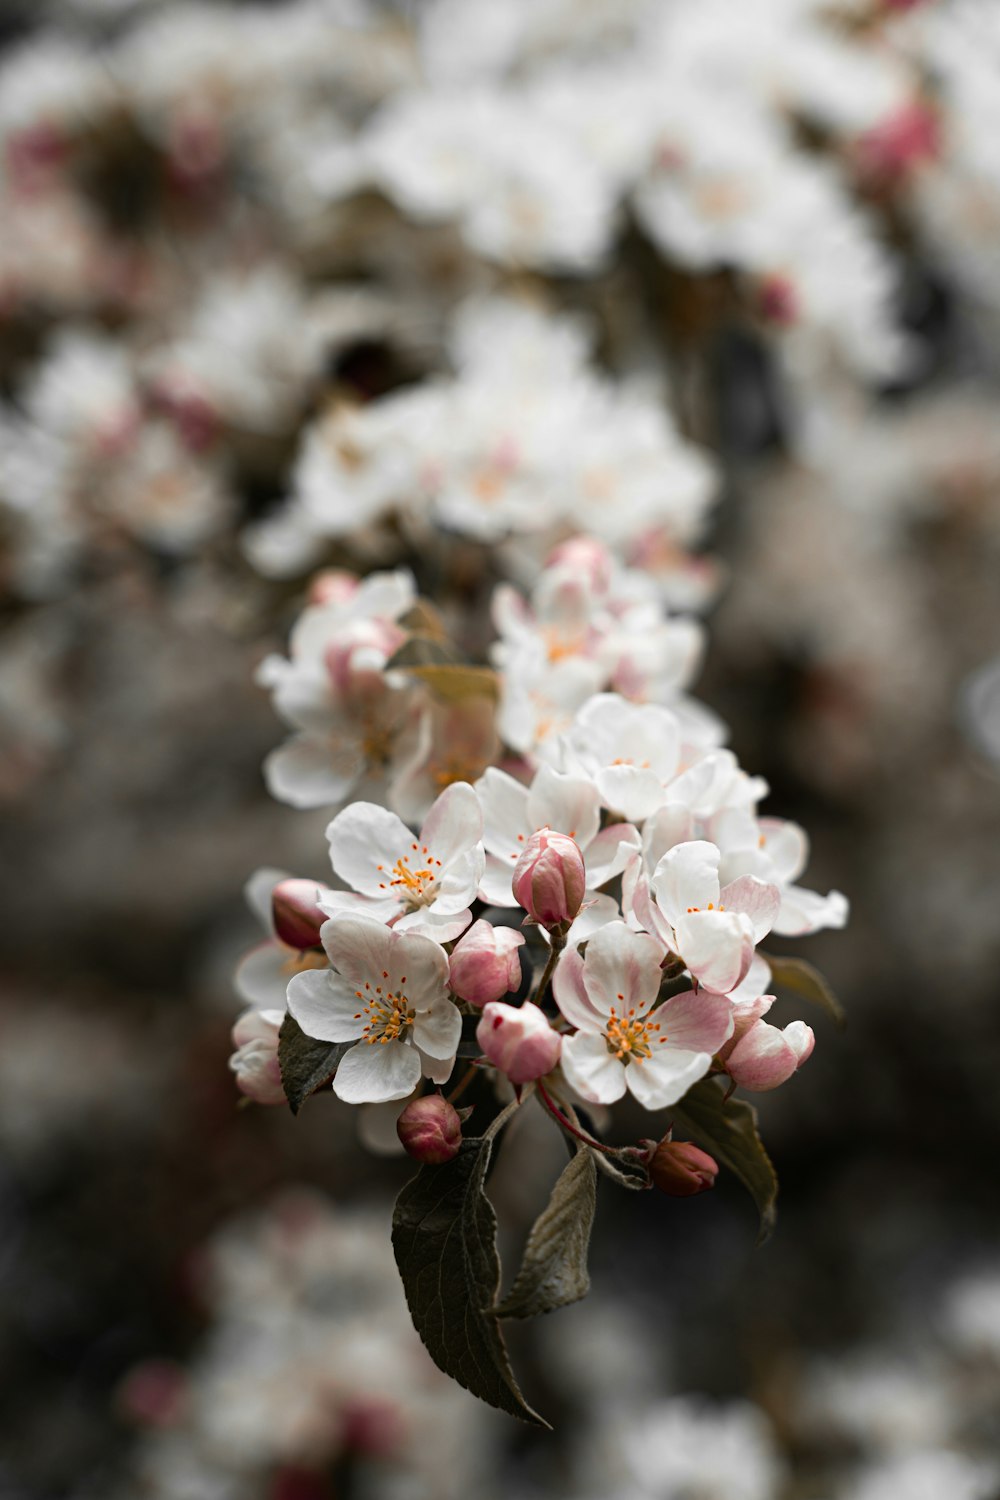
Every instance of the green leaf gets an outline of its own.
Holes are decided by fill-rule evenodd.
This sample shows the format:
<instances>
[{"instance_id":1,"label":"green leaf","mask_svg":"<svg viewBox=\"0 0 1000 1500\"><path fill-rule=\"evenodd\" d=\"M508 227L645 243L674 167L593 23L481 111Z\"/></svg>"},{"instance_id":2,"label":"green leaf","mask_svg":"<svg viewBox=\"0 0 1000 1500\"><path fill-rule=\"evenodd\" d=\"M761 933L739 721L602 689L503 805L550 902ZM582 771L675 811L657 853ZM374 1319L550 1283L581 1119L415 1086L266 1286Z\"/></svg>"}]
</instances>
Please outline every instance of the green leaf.
<instances>
[{"instance_id":1,"label":"green leaf","mask_svg":"<svg viewBox=\"0 0 1000 1500\"><path fill-rule=\"evenodd\" d=\"M296 1114L308 1097L331 1082L344 1055L355 1043L331 1043L310 1038L302 1030L290 1013L286 1013L279 1031L278 1058L282 1084L292 1113Z\"/></svg>"},{"instance_id":2,"label":"green leaf","mask_svg":"<svg viewBox=\"0 0 1000 1500\"><path fill-rule=\"evenodd\" d=\"M726 1082L709 1077L696 1084L672 1111L674 1121L740 1179L753 1198L760 1216L759 1244L765 1241L772 1231L776 1220L777 1176L758 1134L756 1109L744 1101L726 1097Z\"/></svg>"},{"instance_id":3,"label":"green leaf","mask_svg":"<svg viewBox=\"0 0 1000 1500\"><path fill-rule=\"evenodd\" d=\"M596 1205L596 1170L592 1151L580 1146L557 1180L546 1207L533 1225L514 1284L493 1313L499 1318L526 1318L546 1313L581 1299L589 1292L590 1282L587 1266L587 1255Z\"/></svg>"},{"instance_id":4,"label":"green leaf","mask_svg":"<svg viewBox=\"0 0 1000 1500\"><path fill-rule=\"evenodd\" d=\"M842 1028L846 1026L846 1015L838 999L820 971L806 961L796 957L766 955L774 984L780 990L788 990L820 1007Z\"/></svg>"},{"instance_id":5,"label":"green leaf","mask_svg":"<svg viewBox=\"0 0 1000 1500\"><path fill-rule=\"evenodd\" d=\"M496 1134L517 1106L515 1102L500 1113L481 1137L466 1139L455 1158L441 1165L424 1165L400 1193L393 1214L392 1244L414 1326L438 1367L484 1402L542 1428L549 1425L527 1405L516 1383L498 1323L491 1311L499 1287L500 1265L495 1243L496 1216L483 1188Z\"/></svg>"}]
</instances>

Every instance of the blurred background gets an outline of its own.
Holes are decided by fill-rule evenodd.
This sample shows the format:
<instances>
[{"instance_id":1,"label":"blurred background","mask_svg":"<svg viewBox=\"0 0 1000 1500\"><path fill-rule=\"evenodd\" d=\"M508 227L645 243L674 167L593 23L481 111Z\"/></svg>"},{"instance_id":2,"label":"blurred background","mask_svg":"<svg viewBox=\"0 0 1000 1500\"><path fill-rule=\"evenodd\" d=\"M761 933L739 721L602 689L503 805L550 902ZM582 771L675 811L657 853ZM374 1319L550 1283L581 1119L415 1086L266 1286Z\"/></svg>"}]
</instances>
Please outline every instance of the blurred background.
<instances>
[{"instance_id":1,"label":"blurred background","mask_svg":"<svg viewBox=\"0 0 1000 1500\"><path fill-rule=\"evenodd\" d=\"M1000 162L1000 15L988 0L770 0L736 18L721 4L571 0L290 1L269 6L97 0L4 0L0 9L0 911L0 1379L6 1408L1 1500L310 1500L498 1494L710 1500L993 1500L1000 1496L1000 993L1000 426ZM692 1202L601 1190L589 1300L510 1336L527 1397L553 1420L552 1434L520 1429L436 1375L410 1327L387 1241L392 1198L411 1171L358 1145L351 1112L330 1096L303 1111L240 1107L228 1061L234 963L259 934L240 892L259 864L322 877L326 814L283 807L266 793L260 763L285 734L253 673L267 651L282 650L315 566L432 565L416 530L300 522L316 503L302 454L314 433L455 368L448 321L465 298L502 292L586 322L595 370L651 394L712 465L716 502L679 540L710 640L697 694L729 723L734 750L813 839L810 883L851 897L850 927L795 946L826 974L850 1015L844 1034L821 1016L809 1067L759 1111L782 1187L777 1235L757 1251L752 1207L731 1178ZM512 1248L542 1202L560 1148L545 1134L509 1143L490 1186ZM495 538L456 527L448 560L465 611L482 614L498 565Z\"/></svg>"}]
</instances>

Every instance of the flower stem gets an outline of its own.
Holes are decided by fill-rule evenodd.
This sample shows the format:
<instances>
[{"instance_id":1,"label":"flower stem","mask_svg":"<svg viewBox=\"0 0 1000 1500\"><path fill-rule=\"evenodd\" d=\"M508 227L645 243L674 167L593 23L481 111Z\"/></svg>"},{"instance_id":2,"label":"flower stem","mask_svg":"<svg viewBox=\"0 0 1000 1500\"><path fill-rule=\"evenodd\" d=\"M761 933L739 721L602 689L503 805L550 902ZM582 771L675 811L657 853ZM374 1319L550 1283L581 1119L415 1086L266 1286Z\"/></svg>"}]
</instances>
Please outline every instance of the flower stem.
<instances>
[{"instance_id":1,"label":"flower stem","mask_svg":"<svg viewBox=\"0 0 1000 1500\"><path fill-rule=\"evenodd\" d=\"M540 1078L537 1082L539 1094L544 1106L553 1116L564 1130L574 1137L593 1149L608 1155L613 1155L617 1154L614 1149L596 1140L580 1130L563 1114L546 1090L543 1082Z\"/></svg>"},{"instance_id":2,"label":"flower stem","mask_svg":"<svg viewBox=\"0 0 1000 1500\"><path fill-rule=\"evenodd\" d=\"M541 1005L551 981L558 960L565 946L565 934L555 927L550 934L550 949L545 968L533 999L534 1004Z\"/></svg>"}]
</instances>

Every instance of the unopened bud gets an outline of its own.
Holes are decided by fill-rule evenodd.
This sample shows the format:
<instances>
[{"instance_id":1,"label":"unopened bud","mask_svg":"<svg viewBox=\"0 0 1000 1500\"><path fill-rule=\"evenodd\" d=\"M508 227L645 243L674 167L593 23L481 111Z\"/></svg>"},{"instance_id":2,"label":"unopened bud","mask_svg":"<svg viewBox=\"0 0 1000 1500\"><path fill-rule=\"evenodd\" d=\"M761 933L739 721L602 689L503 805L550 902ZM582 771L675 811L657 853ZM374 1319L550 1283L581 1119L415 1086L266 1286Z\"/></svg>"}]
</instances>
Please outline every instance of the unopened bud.
<instances>
[{"instance_id":1,"label":"unopened bud","mask_svg":"<svg viewBox=\"0 0 1000 1500\"><path fill-rule=\"evenodd\" d=\"M304 879L289 878L278 883L272 893L272 913L275 932L280 941L299 951L321 946L320 929L328 919L317 903L317 897L323 889L317 882Z\"/></svg>"},{"instance_id":2,"label":"unopened bud","mask_svg":"<svg viewBox=\"0 0 1000 1500\"><path fill-rule=\"evenodd\" d=\"M441 1095L431 1094L409 1101L397 1120L397 1133L405 1151L418 1162L429 1164L442 1164L456 1156L462 1143L461 1120L455 1108Z\"/></svg>"},{"instance_id":3,"label":"unopened bud","mask_svg":"<svg viewBox=\"0 0 1000 1500\"><path fill-rule=\"evenodd\" d=\"M286 1099L282 1083L278 1058L279 1031L283 1018L283 1012L273 1010L261 1011L250 1009L240 1016L232 1029L232 1043L236 1050L229 1060L230 1069L235 1075L237 1087L246 1096L258 1104L269 1105L283 1104Z\"/></svg>"},{"instance_id":4,"label":"unopened bud","mask_svg":"<svg viewBox=\"0 0 1000 1500\"><path fill-rule=\"evenodd\" d=\"M693 1196L714 1187L719 1168L715 1160L691 1142L679 1142L665 1139L657 1146L649 1164L650 1175L655 1186L668 1195L679 1197Z\"/></svg>"},{"instance_id":5,"label":"unopened bud","mask_svg":"<svg viewBox=\"0 0 1000 1500\"><path fill-rule=\"evenodd\" d=\"M535 921L547 928L570 923L579 912L586 889L586 871L583 855L577 843L569 836L544 828L532 835L514 869L511 885L515 899Z\"/></svg>"},{"instance_id":6,"label":"unopened bud","mask_svg":"<svg viewBox=\"0 0 1000 1500\"><path fill-rule=\"evenodd\" d=\"M525 943L523 934L507 926L494 927L484 919L478 919L458 942L450 957L449 984L455 995L471 1004L482 1007L519 988L521 981L521 970L518 949Z\"/></svg>"},{"instance_id":7,"label":"unopened bud","mask_svg":"<svg viewBox=\"0 0 1000 1500\"><path fill-rule=\"evenodd\" d=\"M476 1033L477 1041L487 1059L503 1072L513 1084L518 1085L542 1077L555 1067L561 1052L561 1035L553 1029L544 1013L530 1002L517 1008L497 1001L486 1005Z\"/></svg>"}]
</instances>

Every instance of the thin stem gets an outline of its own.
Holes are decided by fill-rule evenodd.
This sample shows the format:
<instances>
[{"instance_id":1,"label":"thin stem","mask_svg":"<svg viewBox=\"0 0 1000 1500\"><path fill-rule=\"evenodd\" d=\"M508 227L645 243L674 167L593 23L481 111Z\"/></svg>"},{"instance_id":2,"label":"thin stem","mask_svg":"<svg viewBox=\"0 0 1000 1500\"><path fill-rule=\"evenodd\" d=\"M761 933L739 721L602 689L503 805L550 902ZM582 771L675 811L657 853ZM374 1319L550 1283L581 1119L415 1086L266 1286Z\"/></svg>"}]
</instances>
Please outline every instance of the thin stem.
<instances>
[{"instance_id":1,"label":"thin stem","mask_svg":"<svg viewBox=\"0 0 1000 1500\"><path fill-rule=\"evenodd\" d=\"M545 968L533 999L533 1003L540 1005L550 984L557 962L565 946L565 934L555 927L550 933L550 949Z\"/></svg>"},{"instance_id":2,"label":"thin stem","mask_svg":"<svg viewBox=\"0 0 1000 1500\"><path fill-rule=\"evenodd\" d=\"M553 1116L565 1131L593 1149L608 1155L616 1155L615 1150L589 1136L576 1127L561 1111L548 1093L541 1078L537 1082L538 1092L544 1106Z\"/></svg>"},{"instance_id":3,"label":"thin stem","mask_svg":"<svg viewBox=\"0 0 1000 1500\"><path fill-rule=\"evenodd\" d=\"M457 1099L463 1094L475 1076L476 1072L476 1067L475 1063L470 1063L466 1071L456 1085L446 1097L448 1102L454 1104Z\"/></svg>"}]
</instances>

